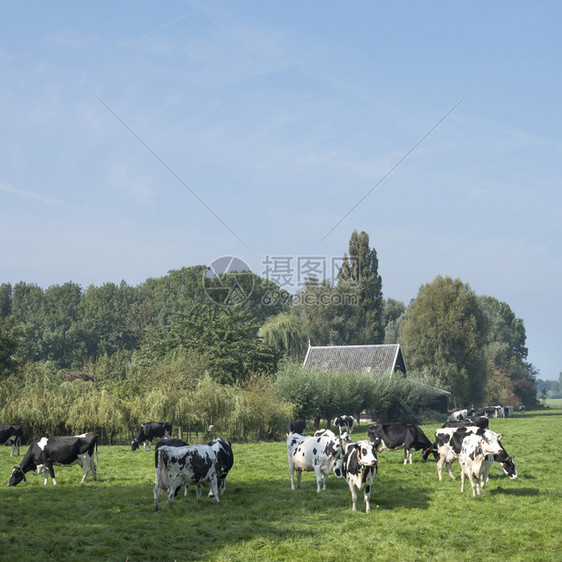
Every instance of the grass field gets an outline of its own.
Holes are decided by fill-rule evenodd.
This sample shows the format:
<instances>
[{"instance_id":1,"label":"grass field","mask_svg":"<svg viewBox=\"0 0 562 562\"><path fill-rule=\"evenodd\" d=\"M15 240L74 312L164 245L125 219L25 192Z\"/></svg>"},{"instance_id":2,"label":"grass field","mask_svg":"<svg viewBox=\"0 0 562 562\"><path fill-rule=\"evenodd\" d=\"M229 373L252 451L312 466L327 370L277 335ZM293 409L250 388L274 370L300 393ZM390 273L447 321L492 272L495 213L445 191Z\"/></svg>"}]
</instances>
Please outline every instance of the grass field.
<instances>
[{"instance_id":1,"label":"grass field","mask_svg":"<svg viewBox=\"0 0 562 562\"><path fill-rule=\"evenodd\" d=\"M284 560L329 561L376 559L381 560L562 560L562 473L560 469L562 442L562 408L554 408L490 422L490 429L504 433L503 445L516 460L519 478L513 482L500 474L498 465L494 464L484 498L473 498L469 487L463 496L460 492L460 479L438 482L435 461L422 462L418 452L412 465L402 466L403 452L388 452L379 454L379 471L371 498L372 513L366 515L362 498L355 513L351 511L351 497L346 482L330 475L327 491L317 494L313 473L303 473L303 489L292 492L289 484L285 443L234 444L235 464L229 476L226 491L220 505L205 496L197 503L193 488L185 499L180 492L172 510L163 495L159 512L153 512L154 454L142 451L132 452L126 446L100 447L99 481L80 485L81 468L55 468L58 485L43 487L43 477L29 472L27 480L14 488L5 487L12 467L19 459L9 457L10 448L0 447L0 477L5 480L0 492L0 559L4 561L43 560L171 560L212 560L221 561ZM366 437L366 425L352 434L357 439ZM423 426L429 437L438 425ZM459 475L457 462L452 469Z\"/></svg>"}]
</instances>

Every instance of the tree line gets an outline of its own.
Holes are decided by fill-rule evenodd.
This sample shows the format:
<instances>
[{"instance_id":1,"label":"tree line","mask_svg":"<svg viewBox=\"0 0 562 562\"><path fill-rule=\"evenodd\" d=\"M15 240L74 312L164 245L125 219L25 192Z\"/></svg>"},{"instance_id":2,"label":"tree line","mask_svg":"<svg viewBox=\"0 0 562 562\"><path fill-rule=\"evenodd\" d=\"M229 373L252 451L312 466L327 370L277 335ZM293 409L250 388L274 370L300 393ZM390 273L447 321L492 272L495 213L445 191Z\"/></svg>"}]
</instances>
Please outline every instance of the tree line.
<instances>
[{"instance_id":1,"label":"tree line","mask_svg":"<svg viewBox=\"0 0 562 562\"><path fill-rule=\"evenodd\" d=\"M284 292L274 282L249 272L245 278L250 287L241 303L217 302L216 294L210 299L205 266L184 267L159 278L151 278L134 287L124 282L86 287L70 282L45 289L27 282L0 285L0 416L11 423L23 418L36 430L66 430L82 432L85 419L95 420L100 432L108 439L126 435L140 421L166 418L199 432L209 425L225 424L241 439L280 435L286 421L295 416L326 419L349 410L354 405L402 418L425 400L408 382L389 391L382 380L360 374L306 373L300 366L308 345L337 345L401 343L410 377L451 392L456 406L473 406L498 403L535 405L537 372L527 360L525 326L507 304L489 296L476 295L465 282L441 276L422 287L409 305L383 296L377 254L365 232L353 232L336 280L309 278L292 299L276 298ZM382 398L395 395L400 399L395 405ZM304 389L310 389L310 402L303 403ZM70 379L68 372L83 372L82 377ZM228 285L229 274L220 280Z\"/></svg>"}]
</instances>

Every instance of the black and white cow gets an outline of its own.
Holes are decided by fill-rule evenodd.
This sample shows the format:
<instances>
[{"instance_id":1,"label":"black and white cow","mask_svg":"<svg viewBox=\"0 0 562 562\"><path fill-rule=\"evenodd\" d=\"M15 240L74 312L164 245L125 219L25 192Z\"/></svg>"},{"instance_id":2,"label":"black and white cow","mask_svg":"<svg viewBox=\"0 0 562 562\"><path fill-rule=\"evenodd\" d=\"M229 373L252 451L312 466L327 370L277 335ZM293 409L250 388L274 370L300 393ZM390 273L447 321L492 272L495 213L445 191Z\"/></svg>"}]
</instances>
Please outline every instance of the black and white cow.
<instances>
[{"instance_id":1,"label":"black and white cow","mask_svg":"<svg viewBox=\"0 0 562 562\"><path fill-rule=\"evenodd\" d=\"M377 423L368 427L368 437L375 445L377 452L404 448L404 465L409 461L412 465L412 455L417 450L431 451L432 444L423 432L420 427L413 424L401 423L385 423L381 424Z\"/></svg>"},{"instance_id":2,"label":"black and white cow","mask_svg":"<svg viewBox=\"0 0 562 562\"><path fill-rule=\"evenodd\" d=\"M94 482L97 476L96 465L93 458L95 448L97 453L97 437L93 432L76 436L66 436L44 437L31 443L21 463L13 469L7 486L15 486L24 479L27 472L34 470L38 473L43 473L45 478L44 484L46 485L50 474L54 485L57 485L53 465L67 466L78 464L83 467L84 473L81 483L85 481L91 470Z\"/></svg>"},{"instance_id":3,"label":"black and white cow","mask_svg":"<svg viewBox=\"0 0 562 562\"><path fill-rule=\"evenodd\" d=\"M228 474L234 463L234 457L231 443L221 438L217 438L208 443L215 453L217 460L216 467L217 473L218 487L220 494L224 494L226 487L226 479ZM209 493L209 497L213 497L212 489Z\"/></svg>"},{"instance_id":4,"label":"black and white cow","mask_svg":"<svg viewBox=\"0 0 562 562\"><path fill-rule=\"evenodd\" d=\"M0 425L0 444L9 444L12 446L12 450L10 456L13 456L16 449L17 449L17 455L20 456L20 451L21 441L23 436L22 427L16 424L9 424L7 425Z\"/></svg>"},{"instance_id":5,"label":"black and white cow","mask_svg":"<svg viewBox=\"0 0 562 562\"><path fill-rule=\"evenodd\" d=\"M335 418L332 423L339 428L339 434L347 433L349 436L352 433L354 425L356 421L354 417L350 415L342 415Z\"/></svg>"},{"instance_id":6,"label":"black and white cow","mask_svg":"<svg viewBox=\"0 0 562 562\"><path fill-rule=\"evenodd\" d=\"M304 432L306 427L306 420L300 419L289 422L287 430L287 436L288 436L293 433L297 433L304 436Z\"/></svg>"},{"instance_id":7,"label":"black and white cow","mask_svg":"<svg viewBox=\"0 0 562 562\"><path fill-rule=\"evenodd\" d=\"M461 475L461 492L464 492L465 477L468 477L471 485L474 498L478 492L483 497L485 485L488 479L491 465L494 461L494 456L499 455L502 451L499 441L495 440L490 441L479 435L473 433L468 435L464 438L459 456L459 461L462 470Z\"/></svg>"},{"instance_id":8,"label":"black and white cow","mask_svg":"<svg viewBox=\"0 0 562 562\"><path fill-rule=\"evenodd\" d=\"M473 417L458 421L450 421L443 424L443 428L465 427L472 426L479 427L485 429L489 428L489 418L482 416Z\"/></svg>"},{"instance_id":9,"label":"black and white cow","mask_svg":"<svg viewBox=\"0 0 562 562\"><path fill-rule=\"evenodd\" d=\"M131 450L134 451L139 448L140 443L143 442L143 450L146 450L147 443L150 451L152 439L156 438L160 438L164 437L171 438L172 426L171 422L148 422L141 425L136 437L133 440L131 444Z\"/></svg>"},{"instance_id":10,"label":"black and white cow","mask_svg":"<svg viewBox=\"0 0 562 562\"><path fill-rule=\"evenodd\" d=\"M365 439L348 445L345 455L342 460L337 462L333 469L336 476L345 478L348 483L352 497L352 510L356 511L357 495L358 491L364 490L364 499L366 506L366 512L370 513L370 496L372 489L372 485L378 469L378 465L375 444Z\"/></svg>"},{"instance_id":11,"label":"black and white cow","mask_svg":"<svg viewBox=\"0 0 562 562\"><path fill-rule=\"evenodd\" d=\"M216 454L209 445L192 445L182 447L160 446L156 454L155 466L154 509L158 511L158 502L160 494L165 491L168 497L170 507L172 507L174 498L181 486L196 485L197 499L201 498L201 484L209 486L216 502L220 502L218 489L217 466Z\"/></svg>"},{"instance_id":12,"label":"black and white cow","mask_svg":"<svg viewBox=\"0 0 562 562\"><path fill-rule=\"evenodd\" d=\"M463 420L467 418L468 416L468 411L467 409L464 409L453 412L448 418L447 421L450 422L454 422Z\"/></svg>"},{"instance_id":13,"label":"black and white cow","mask_svg":"<svg viewBox=\"0 0 562 562\"><path fill-rule=\"evenodd\" d=\"M294 476L295 470L297 474L297 485L300 490L301 486L301 477L302 471L314 471L316 476L317 486L317 493L321 492L321 481L325 491L327 478L342 450L342 438L328 435L312 436L304 436L297 434L292 434L287 439L287 447L289 470L289 474L291 485L291 489L295 491Z\"/></svg>"},{"instance_id":14,"label":"black and white cow","mask_svg":"<svg viewBox=\"0 0 562 562\"><path fill-rule=\"evenodd\" d=\"M451 465L458 457L462 448L463 441L469 434L475 434L482 438L489 444L495 444L501 440L503 436L488 429L479 428L474 426L469 427L451 428L445 428L437 429L435 433L437 450L439 457L437 464L438 478L442 481L442 472L444 464L451 479L456 480L451 469Z\"/></svg>"}]
</instances>

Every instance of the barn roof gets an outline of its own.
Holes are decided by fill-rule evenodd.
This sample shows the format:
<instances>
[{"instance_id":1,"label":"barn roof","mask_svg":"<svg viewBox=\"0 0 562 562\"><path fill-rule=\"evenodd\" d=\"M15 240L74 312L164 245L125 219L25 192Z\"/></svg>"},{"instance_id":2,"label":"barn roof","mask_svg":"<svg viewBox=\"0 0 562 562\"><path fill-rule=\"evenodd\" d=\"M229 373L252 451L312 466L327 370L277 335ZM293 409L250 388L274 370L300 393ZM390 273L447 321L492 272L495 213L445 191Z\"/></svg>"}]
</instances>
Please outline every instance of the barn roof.
<instances>
[{"instance_id":1,"label":"barn roof","mask_svg":"<svg viewBox=\"0 0 562 562\"><path fill-rule=\"evenodd\" d=\"M397 371L406 374L406 368L400 344L385 344L383 345L360 345L338 346L309 346L303 366L308 369L320 369L326 371L349 372L372 372L378 374L391 374Z\"/></svg>"}]
</instances>

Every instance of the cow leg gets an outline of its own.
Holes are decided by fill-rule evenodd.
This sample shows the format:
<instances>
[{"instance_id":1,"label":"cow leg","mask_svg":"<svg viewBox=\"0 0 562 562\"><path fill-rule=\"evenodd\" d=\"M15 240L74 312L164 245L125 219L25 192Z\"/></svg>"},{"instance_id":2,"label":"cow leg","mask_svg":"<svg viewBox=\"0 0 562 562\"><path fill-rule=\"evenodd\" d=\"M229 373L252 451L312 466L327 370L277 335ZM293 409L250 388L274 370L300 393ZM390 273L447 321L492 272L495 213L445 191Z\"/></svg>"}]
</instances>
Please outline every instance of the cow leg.
<instances>
[{"instance_id":1,"label":"cow leg","mask_svg":"<svg viewBox=\"0 0 562 562\"><path fill-rule=\"evenodd\" d=\"M294 480L294 465L292 461L290 459L289 462L289 473L291 488L294 492L295 489Z\"/></svg>"},{"instance_id":2,"label":"cow leg","mask_svg":"<svg viewBox=\"0 0 562 562\"><path fill-rule=\"evenodd\" d=\"M300 489L301 489L301 483L302 469L298 468L296 469L297 477L297 488Z\"/></svg>"},{"instance_id":3,"label":"cow leg","mask_svg":"<svg viewBox=\"0 0 562 562\"><path fill-rule=\"evenodd\" d=\"M446 464L446 468L448 472L449 476L452 481L455 481L455 479L451 466L451 462L447 462Z\"/></svg>"},{"instance_id":4,"label":"cow leg","mask_svg":"<svg viewBox=\"0 0 562 562\"><path fill-rule=\"evenodd\" d=\"M413 455L413 454L415 451L416 450L412 448L408 450L409 459L409 463L412 464L413 464L413 459L412 461Z\"/></svg>"},{"instance_id":5,"label":"cow leg","mask_svg":"<svg viewBox=\"0 0 562 562\"><path fill-rule=\"evenodd\" d=\"M464 493L465 479L465 472L464 467L461 467L461 493Z\"/></svg>"},{"instance_id":6,"label":"cow leg","mask_svg":"<svg viewBox=\"0 0 562 562\"><path fill-rule=\"evenodd\" d=\"M315 471L317 484L317 493L320 493L321 491L321 483L323 480L323 475L319 468L317 467L315 467Z\"/></svg>"},{"instance_id":7,"label":"cow leg","mask_svg":"<svg viewBox=\"0 0 562 562\"><path fill-rule=\"evenodd\" d=\"M370 499L371 487L368 483L365 488L364 495L364 499L366 506L366 513L370 513Z\"/></svg>"},{"instance_id":8,"label":"cow leg","mask_svg":"<svg viewBox=\"0 0 562 562\"><path fill-rule=\"evenodd\" d=\"M200 500L202 493L201 486L198 482L196 485L196 497L198 501Z\"/></svg>"},{"instance_id":9,"label":"cow leg","mask_svg":"<svg viewBox=\"0 0 562 562\"><path fill-rule=\"evenodd\" d=\"M216 479L216 476L211 479L210 486L211 491L217 503L220 503L219 492L219 487L217 477Z\"/></svg>"},{"instance_id":10,"label":"cow leg","mask_svg":"<svg viewBox=\"0 0 562 562\"><path fill-rule=\"evenodd\" d=\"M357 495L357 491L355 486L353 483L349 482L349 487L351 492L352 500L352 510L356 512Z\"/></svg>"},{"instance_id":11,"label":"cow leg","mask_svg":"<svg viewBox=\"0 0 562 562\"><path fill-rule=\"evenodd\" d=\"M404 454L404 463L402 464L406 465L407 464L408 454L408 449L405 445Z\"/></svg>"},{"instance_id":12,"label":"cow leg","mask_svg":"<svg viewBox=\"0 0 562 562\"><path fill-rule=\"evenodd\" d=\"M171 486L172 487L169 487L167 491L170 508L174 507L173 506L174 499L175 493L175 487Z\"/></svg>"},{"instance_id":13,"label":"cow leg","mask_svg":"<svg viewBox=\"0 0 562 562\"><path fill-rule=\"evenodd\" d=\"M158 502L161 491L161 488L157 485L156 484L153 491L154 499L154 510L157 511L158 511Z\"/></svg>"}]
</instances>

